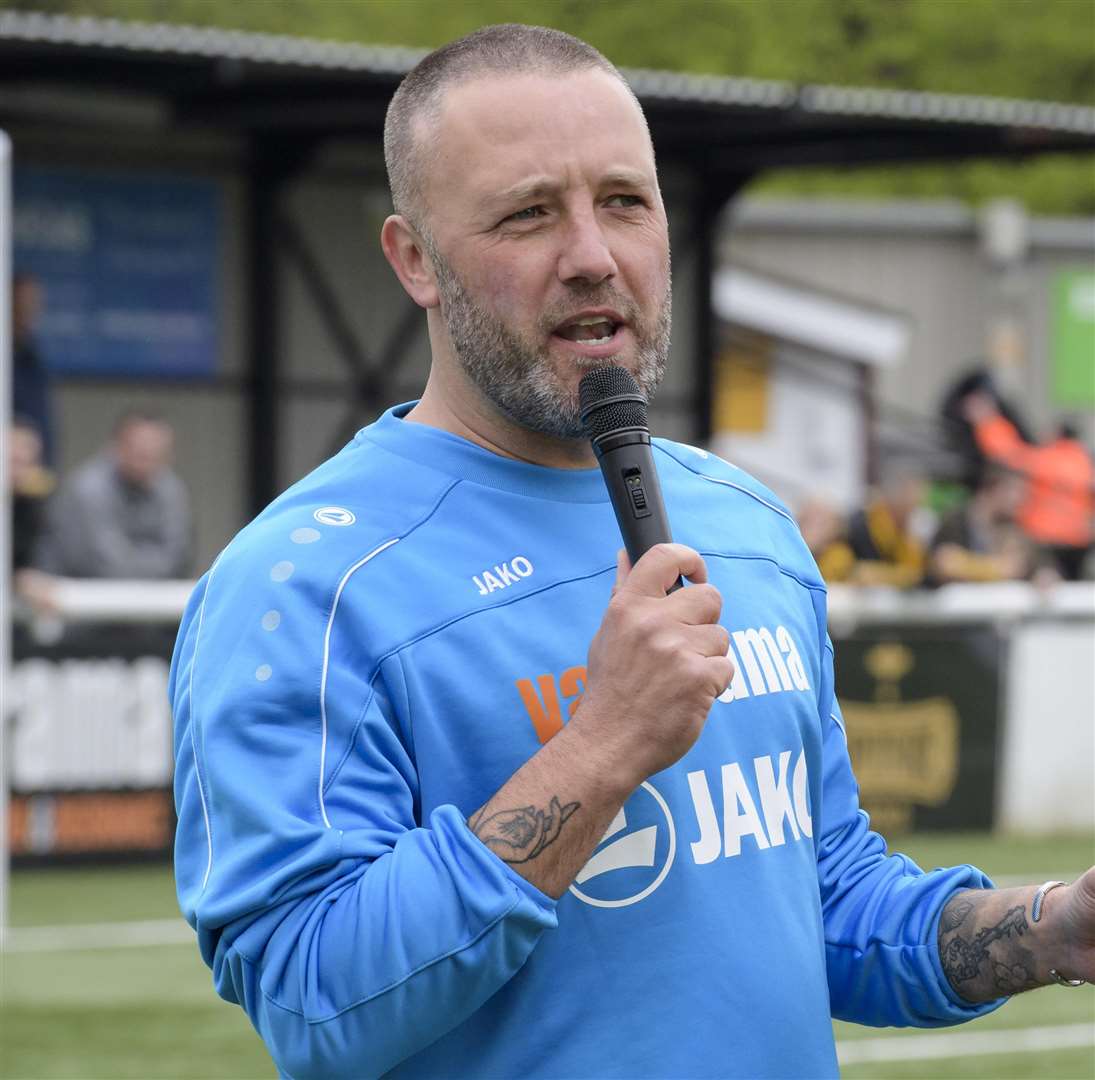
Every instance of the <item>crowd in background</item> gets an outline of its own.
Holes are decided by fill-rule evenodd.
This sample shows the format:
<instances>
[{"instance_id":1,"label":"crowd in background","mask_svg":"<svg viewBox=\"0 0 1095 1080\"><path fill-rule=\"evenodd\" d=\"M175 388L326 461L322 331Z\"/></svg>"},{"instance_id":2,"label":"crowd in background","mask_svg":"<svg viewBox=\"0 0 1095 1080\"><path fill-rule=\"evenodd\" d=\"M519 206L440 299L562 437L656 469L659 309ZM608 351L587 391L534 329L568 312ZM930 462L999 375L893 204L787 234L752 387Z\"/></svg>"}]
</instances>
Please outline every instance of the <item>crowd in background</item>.
<instances>
[{"instance_id":1,"label":"crowd in background","mask_svg":"<svg viewBox=\"0 0 1095 1080\"><path fill-rule=\"evenodd\" d=\"M1031 442L1014 410L990 392L991 384L977 378L962 384L943 409L948 438L963 466L949 506L941 512L929 497L931 482L922 465L909 457L883 462L871 499L848 516L817 498L797 508L801 530L827 582L908 589L953 583L1028 580L1043 584L1091 576L1095 509L1095 470L1090 452L1066 425L1042 444ZM55 474L57 455L48 370L35 344L34 326L44 300L39 283L20 273L13 279L13 417L7 446L12 502L12 554L14 595L33 610L50 611L55 578L179 579L193 572L193 523L188 491L173 469L174 431L165 417L146 411L127 411L118 417L106 446L59 481Z\"/></svg>"},{"instance_id":2,"label":"crowd in background","mask_svg":"<svg viewBox=\"0 0 1095 1080\"><path fill-rule=\"evenodd\" d=\"M1095 532L1095 467L1090 453L1069 425L1062 425L1043 443L1032 443L1024 433L1014 413L981 382L974 382L957 397L946 426L950 444L962 463L958 482L949 484L950 504L942 512L932 505L930 480L923 467L910 460L884 462L881 479L868 503L845 518L823 501L811 500L800 508L799 523L826 582L890 586L899 588L934 587L952 583L1027 580L1043 585L1090 577Z\"/></svg>"},{"instance_id":3,"label":"crowd in background","mask_svg":"<svg viewBox=\"0 0 1095 1080\"><path fill-rule=\"evenodd\" d=\"M188 492L173 468L174 430L164 415L131 409L118 416L107 445L59 480L49 374L34 340L34 326L43 302L42 287L29 275L15 274L12 292L12 421L8 433L8 473L11 492L11 554L15 597L37 611L51 611L55 578L172 579L185 577L193 571L193 522Z\"/></svg>"}]
</instances>

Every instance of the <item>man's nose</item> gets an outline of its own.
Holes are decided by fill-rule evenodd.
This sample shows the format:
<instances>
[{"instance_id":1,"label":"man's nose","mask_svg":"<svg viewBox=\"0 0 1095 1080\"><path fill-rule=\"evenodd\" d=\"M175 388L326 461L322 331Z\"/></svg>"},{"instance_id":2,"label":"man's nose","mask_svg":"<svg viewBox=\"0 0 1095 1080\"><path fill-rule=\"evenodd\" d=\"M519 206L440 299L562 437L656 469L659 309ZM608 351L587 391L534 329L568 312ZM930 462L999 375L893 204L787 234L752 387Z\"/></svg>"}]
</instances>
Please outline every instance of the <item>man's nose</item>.
<instances>
[{"instance_id":1,"label":"man's nose","mask_svg":"<svg viewBox=\"0 0 1095 1080\"><path fill-rule=\"evenodd\" d=\"M604 232L594 213L572 219L571 226L566 232L563 249L559 257L558 272L562 281L580 281L596 284L612 277L617 273L617 266Z\"/></svg>"}]
</instances>

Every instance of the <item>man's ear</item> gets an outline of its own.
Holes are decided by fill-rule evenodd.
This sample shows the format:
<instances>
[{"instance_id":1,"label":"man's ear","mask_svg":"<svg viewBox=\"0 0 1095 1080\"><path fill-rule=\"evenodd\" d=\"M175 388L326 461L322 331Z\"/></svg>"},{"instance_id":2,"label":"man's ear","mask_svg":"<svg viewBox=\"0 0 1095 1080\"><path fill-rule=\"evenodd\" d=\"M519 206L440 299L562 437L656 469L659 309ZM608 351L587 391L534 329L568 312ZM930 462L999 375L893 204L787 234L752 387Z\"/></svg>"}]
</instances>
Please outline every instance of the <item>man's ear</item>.
<instances>
[{"instance_id":1,"label":"man's ear","mask_svg":"<svg viewBox=\"0 0 1095 1080\"><path fill-rule=\"evenodd\" d=\"M391 215L385 220L381 232L381 246L386 257L404 288L417 305L425 309L436 308L440 302L433 266L426 253L422 239L410 223L402 215Z\"/></svg>"}]
</instances>

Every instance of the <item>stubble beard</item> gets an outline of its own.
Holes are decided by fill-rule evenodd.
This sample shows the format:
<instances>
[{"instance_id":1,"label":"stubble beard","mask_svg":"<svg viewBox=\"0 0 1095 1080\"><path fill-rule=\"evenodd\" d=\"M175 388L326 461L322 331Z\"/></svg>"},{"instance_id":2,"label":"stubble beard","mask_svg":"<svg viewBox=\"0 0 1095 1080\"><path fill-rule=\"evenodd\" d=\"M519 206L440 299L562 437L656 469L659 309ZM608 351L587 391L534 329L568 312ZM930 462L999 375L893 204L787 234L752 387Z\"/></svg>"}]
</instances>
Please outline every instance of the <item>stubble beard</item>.
<instances>
[{"instance_id":1,"label":"stubble beard","mask_svg":"<svg viewBox=\"0 0 1095 1080\"><path fill-rule=\"evenodd\" d=\"M453 348L463 371L484 396L506 417L523 428L551 437L574 440L586 436L579 409L577 389L569 387L560 377L547 346L529 343L502 321L475 302L454 272L436 250L429 251L436 270L442 313ZM639 346L632 373L649 402L663 378L668 357L671 328L671 286L667 267L667 286L659 308L652 319L644 319L636 304L606 285L572 290L566 310L545 312L538 324L541 339L548 337L553 329L579 309L591 307L610 307L625 318ZM614 357L591 359L575 357L575 366L591 369L617 362Z\"/></svg>"}]
</instances>

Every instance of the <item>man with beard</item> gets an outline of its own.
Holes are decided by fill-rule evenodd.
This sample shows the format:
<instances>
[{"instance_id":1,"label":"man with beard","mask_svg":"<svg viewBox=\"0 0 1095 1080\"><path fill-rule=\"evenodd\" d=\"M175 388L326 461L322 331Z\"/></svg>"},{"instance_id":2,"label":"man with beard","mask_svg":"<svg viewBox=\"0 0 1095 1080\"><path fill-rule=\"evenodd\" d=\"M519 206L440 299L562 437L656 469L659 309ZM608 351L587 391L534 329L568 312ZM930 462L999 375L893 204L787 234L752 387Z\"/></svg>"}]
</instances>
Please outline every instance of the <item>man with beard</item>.
<instances>
[{"instance_id":1,"label":"man with beard","mask_svg":"<svg viewBox=\"0 0 1095 1080\"><path fill-rule=\"evenodd\" d=\"M578 417L577 388L583 371L610 362L625 366L651 395L664 369L669 327L669 233L644 116L619 73L596 50L556 30L491 26L429 55L405 79L389 107L384 143L395 210L382 229L382 247L406 291L426 312L433 364L421 401L392 409L277 501L231 543L193 594L174 662L178 893L223 997L243 1005L286 1076L836 1076L830 1012L872 1023L950 1024L984 1013L1002 993L1091 972L1091 925L1076 933L1090 889L1049 887L995 893L971 866L925 873L885 848L858 808L825 636L824 586L789 515L752 479L701 451L659 440L654 451L678 543L657 546L631 567Z\"/></svg>"}]
</instances>

